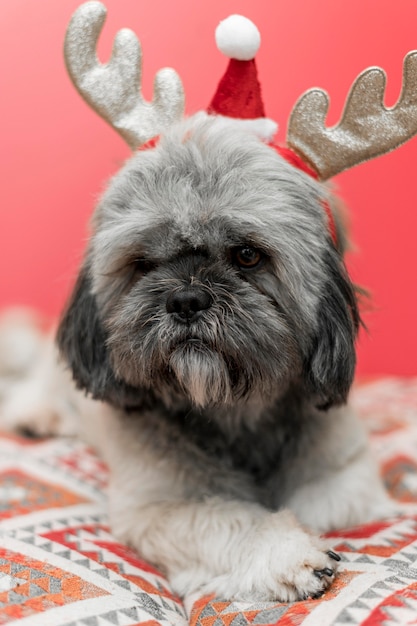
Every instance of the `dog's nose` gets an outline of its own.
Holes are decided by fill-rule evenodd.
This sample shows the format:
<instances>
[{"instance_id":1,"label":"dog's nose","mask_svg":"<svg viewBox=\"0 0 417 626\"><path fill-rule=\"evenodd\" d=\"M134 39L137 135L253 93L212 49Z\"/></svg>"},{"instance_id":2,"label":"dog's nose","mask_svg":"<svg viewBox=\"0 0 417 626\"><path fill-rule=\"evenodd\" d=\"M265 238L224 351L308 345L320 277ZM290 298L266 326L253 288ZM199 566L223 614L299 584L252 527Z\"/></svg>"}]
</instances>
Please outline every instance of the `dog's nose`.
<instances>
[{"instance_id":1,"label":"dog's nose","mask_svg":"<svg viewBox=\"0 0 417 626\"><path fill-rule=\"evenodd\" d=\"M198 317L200 312L209 308L212 304L212 299L208 291L201 288L193 288L195 287L172 292L169 296L166 303L166 309L168 313L173 314L178 321L185 323L189 323L196 320Z\"/></svg>"}]
</instances>

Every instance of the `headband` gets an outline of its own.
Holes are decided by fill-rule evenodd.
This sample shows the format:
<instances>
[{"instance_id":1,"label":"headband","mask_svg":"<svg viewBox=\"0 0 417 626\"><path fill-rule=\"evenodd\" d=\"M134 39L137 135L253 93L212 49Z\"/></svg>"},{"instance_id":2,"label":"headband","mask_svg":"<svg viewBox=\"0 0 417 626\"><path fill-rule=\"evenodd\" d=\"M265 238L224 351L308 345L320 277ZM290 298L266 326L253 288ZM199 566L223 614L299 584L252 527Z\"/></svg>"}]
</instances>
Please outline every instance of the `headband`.
<instances>
[{"instance_id":1,"label":"headband","mask_svg":"<svg viewBox=\"0 0 417 626\"><path fill-rule=\"evenodd\" d=\"M315 88L308 91L298 99L290 115L285 148L278 146L272 141L278 125L265 115L255 58L260 44L260 34L255 25L243 16L233 15L218 24L215 35L218 48L231 59L208 108L208 113L243 120L271 147L293 165L320 181L324 181L347 169L395 149L417 133L417 51L410 52L404 59L402 92L395 106L388 108L383 105L386 77L384 71L379 68L370 68L361 73L352 85L339 124L328 128L325 123L329 105L329 97L325 91ZM67 30L64 51L68 72L77 90L93 109L115 128L133 150L154 146L159 135L184 116L184 95L181 79L173 69L166 68L157 72L154 82L154 95L151 102L146 102L141 95L142 61L142 48L136 36L130 29L122 29L115 37L112 55L107 64L99 64L96 54L96 45L106 17L106 8L100 2L90 1L80 6L73 15ZM330 208L324 203L331 237L336 241L336 229Z\"/></svg>"}]
</instances>

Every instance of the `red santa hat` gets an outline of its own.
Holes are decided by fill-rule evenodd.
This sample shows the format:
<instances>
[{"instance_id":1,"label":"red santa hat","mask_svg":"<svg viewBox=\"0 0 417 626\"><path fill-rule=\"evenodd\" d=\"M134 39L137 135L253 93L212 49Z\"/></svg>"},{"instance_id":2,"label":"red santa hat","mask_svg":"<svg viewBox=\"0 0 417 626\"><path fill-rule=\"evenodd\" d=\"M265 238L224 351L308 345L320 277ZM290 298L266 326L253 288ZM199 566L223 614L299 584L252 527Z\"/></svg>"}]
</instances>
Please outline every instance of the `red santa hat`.
<instances>
[{"instance_id":1,"label":"red santa hat","mask_svg":"<svg viewBox=\"0 0 417 626\"><path fill-rule=\"evenodd\" d=\"M208 108L208 113L221 115L243 120L251 120L250 125L255 133L265 140L271 140L277 129L277 125L273 120L266 118L257 71L255 56L260 46L261 38L259 31L252 21L242 15L232 15L220 22L215 32L215 38L218 49L230 59L227 69L221 80Z\"/></svg>"},{"instance_id":2,"label":"red santa hat","mask_svg":"<svg viewBox=\"0 0 417 626\"><path fill-rule=\"evenodd\" d=\"M218 49L230 59L228 67L208 108L208 112L245 119L265 117L264 107L261 95L261 88L258 80L255 57L260 45L260 34L255 24L245 17L233 14L219 24L215 32L215 38Z\"/></svg>"}]
</instances>

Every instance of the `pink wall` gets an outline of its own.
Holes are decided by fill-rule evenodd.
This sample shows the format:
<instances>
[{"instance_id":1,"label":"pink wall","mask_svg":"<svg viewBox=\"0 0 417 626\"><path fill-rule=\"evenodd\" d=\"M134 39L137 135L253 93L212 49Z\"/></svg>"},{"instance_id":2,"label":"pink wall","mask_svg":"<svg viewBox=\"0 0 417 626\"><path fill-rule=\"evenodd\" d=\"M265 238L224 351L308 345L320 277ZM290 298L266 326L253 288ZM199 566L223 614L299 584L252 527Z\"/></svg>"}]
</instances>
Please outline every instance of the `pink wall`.
<instances>
[{"instance_id":1,"label":"pink wall","mask_svg":"<svg viewBox=\"0 0 417 626\"><path fill-rule=\"evenodd\" d=\"M129 154L121 139L81 101L66 75L61 52L66 23L79 2L75 0L1 0L0 5L0 132L2 148L1 165L0 254L0 307L16 303L34 306L53 316L57 315L67 294L86 241L88 219L104 181ZM104 60L116 30L127 25L139 33L145 52L144 92L149 98L155 70L169 64L179 71L186 87L188 112L206 107L227 62L214 48L213 31L218 21L233 12L245 14L256 22L262 33L263 43L257 58L268 114L280 123L279 139L283 139L288 115L295 100L307 87L322 86L332 95L331 122L337 122L347 90L354 77L368 65L382 65L389 75L387 103L393 105L400 91L402 58L408 50L417 47L416 0L351 0L345 3L328 0L297 0L277 2L246 0L213 0L204 3L191 0L107 0L109 16L99 49ZM417 138L394 153L340 175L335 184L351 207L352 229L357 250L348 261L354 278L373 293L373 311L364 315L371 334L362 336L359 348L359 372L363 375L379 373L417 374L416 271L417 192L415 185Z\"/></svg>"}]
</instances>

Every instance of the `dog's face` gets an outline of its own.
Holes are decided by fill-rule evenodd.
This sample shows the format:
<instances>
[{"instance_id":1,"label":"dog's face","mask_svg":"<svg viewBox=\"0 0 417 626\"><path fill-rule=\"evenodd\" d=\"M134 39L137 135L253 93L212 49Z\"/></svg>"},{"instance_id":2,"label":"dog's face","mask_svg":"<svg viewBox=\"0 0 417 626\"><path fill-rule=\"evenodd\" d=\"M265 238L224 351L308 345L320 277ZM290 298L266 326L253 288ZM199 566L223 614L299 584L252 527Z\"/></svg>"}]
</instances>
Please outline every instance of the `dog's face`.
<instances>
[{"instance_id":1,"label":"dog's face","mask_svg":"<svg viewBox=\"0 0 417 626\"><path fill-rule=\"evenodd\" d=\"M223 120L198 115L170 130L156 148L138 152L111 182L96 211L93 223L93 234L84 265L58 333L59 348L72 369L77 383L95 396L121 406L140 404L145 392L166 403L180 399L198 407L224 406L255 401L267 406L295 384L319 406L343 402L352 381L355 360L354 341L359 321L354 292L327 228L320 185L284 161L275 151Z\"/></svg>"}]
</instances>

